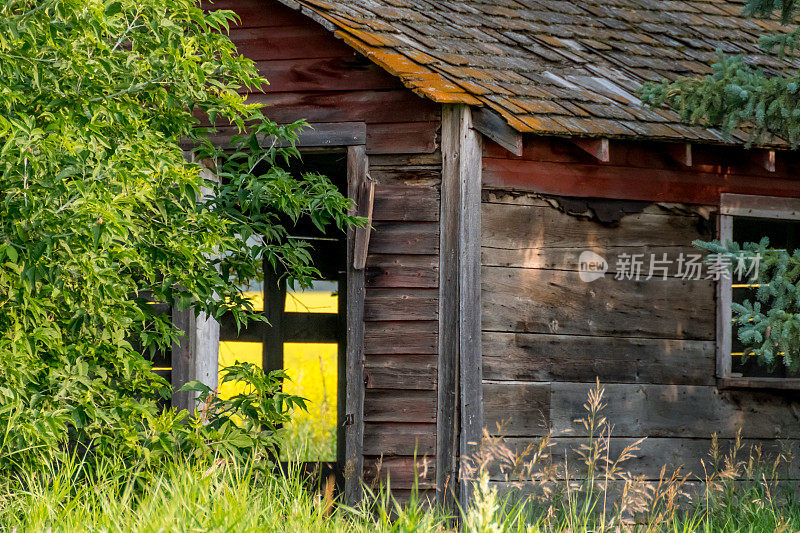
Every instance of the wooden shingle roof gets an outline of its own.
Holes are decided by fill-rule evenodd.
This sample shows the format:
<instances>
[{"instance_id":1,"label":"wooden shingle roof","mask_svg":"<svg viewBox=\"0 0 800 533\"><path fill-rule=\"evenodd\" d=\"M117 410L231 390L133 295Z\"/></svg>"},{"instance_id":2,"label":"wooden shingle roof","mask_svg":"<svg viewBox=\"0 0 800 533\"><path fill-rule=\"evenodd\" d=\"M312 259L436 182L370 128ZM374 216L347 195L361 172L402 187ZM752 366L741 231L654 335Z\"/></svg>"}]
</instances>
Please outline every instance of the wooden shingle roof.
<instances>
[{"instance_id":1,"label":"wooden shingle roof","mask_svg":"<svg viewBox=\"0 0 800 533\"><path fill-rule=\"evenodd\" d=\"M643 82L709 73L717 50L745 54L749 60L770 71L800 68L798 60L780 60L764 54L757 46L758 36L781 29L776 22L742 18L743 0L281 0L322 23L344 41L395 76L415 92L440 103L461 103L488 107L501 116L517 131L543 134L650 138L714 142L727 142L719 131L683 125L674 111L643 106L636 95ZM744 133L733 134L744 141Z\"/></svg>"}]
</instances>

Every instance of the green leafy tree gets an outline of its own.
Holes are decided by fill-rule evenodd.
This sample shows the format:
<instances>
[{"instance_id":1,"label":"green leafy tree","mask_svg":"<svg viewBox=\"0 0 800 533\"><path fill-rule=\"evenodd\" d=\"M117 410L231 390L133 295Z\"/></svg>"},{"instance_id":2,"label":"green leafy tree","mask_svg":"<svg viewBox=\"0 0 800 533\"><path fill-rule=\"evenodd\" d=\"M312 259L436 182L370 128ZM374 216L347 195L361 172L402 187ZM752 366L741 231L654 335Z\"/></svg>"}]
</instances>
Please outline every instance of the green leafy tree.
<instances>
[{"instance_id":1,"label":"green leafy tree","mask_svg":"<svg viewBox=\"0 0 800 533\"><path fill-rule=\"evenodd\" d=\"M306 285L315 273L305 241L291 238L292 224L307 216L320 228L343 228L357 220L347 214L350 204L327 178L313 174L293 177L280 165L299 155L292 145L303 123L280 126L264 117L261 106L247 103L243 94L266 83L250 61L239 55L226 33L236 16L229 11L202 11L197 0L5 0L0 8L0 388L0 468L11 469L77 448L138 458L172 452L188 441L191 429L208 432L193 439L210 443L222 435L213 431L234 431L230 425L180 424L187 414L161 413L157 401L170 393L167 384L151 372L152 363L134 347L143 346L145 355L169 348L179 335L168 314L153 313L153 301L218 316L231 311L241 324L251 306L238 287L254 276L262 258ZM211 145L207 138L215 131L211 124L229 126L239 133L225 151ZM199 166L189 160L204 161L219 179L206 179ZM239 368L236 375L247 380L247 372Z\"/></svg>"},{"instance_id":2,"label":"green leafy tree","mask_svg":"<svg viewBox=\"0 0 800 533\"><path fill-rule=\"evenodd\" d=\"M643 92L643 101L655 105L666 103L681 113L683 119L687 122L717 127L728 133L741 126L749 128L753 135L753 142L775 134L796 146L800 140L800 72L786 68L783 72L768 71L758 65L747 62L742 55L728 55L719 51L719 60L712 65L714 73L701 78L681 78L673 82L664 81L660 84L647 84ZM795 54L800 43L800 28L796 28L796 19L800 5L794 0L749 0L744 7L745 16L765 18L777 17L788 30L784 33L762 36L759 40L760 47L767 53L782 57Z\"/></svg>"}]
</instances>

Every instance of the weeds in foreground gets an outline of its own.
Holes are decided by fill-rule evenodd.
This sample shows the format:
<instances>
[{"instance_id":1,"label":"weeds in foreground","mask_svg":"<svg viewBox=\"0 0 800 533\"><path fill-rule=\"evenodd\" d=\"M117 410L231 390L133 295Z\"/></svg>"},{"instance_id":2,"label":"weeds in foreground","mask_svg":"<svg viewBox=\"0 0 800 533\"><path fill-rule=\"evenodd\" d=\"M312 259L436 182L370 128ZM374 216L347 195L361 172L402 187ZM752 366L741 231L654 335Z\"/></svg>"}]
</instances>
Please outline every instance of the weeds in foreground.
<instances>
[{"instance_id":1,"label":"weeds in foreground","mask_svg":"<svg viewBox=\"0 0 800 533\"><path fill-rule=\"evenodd\" d=\"M174 461L142 485L139 473L109 459L88 469L80 458L14 479L0 481L0 529L15 531L175 531L416 532L445 533L458 530L473 533L598 532L723 532L800 531L800 508L791 489L781 483L781 474L793 457L783 452L768 460L760 446L747 450L739 437L727 452L715 437L700 478L662 468L655 482L629 473L627 467L641 449L642 441L632 441L617 451L612 450L613 427L603 416L603 389L598 385L588 398L580 425L585 436L583 443L567 454L559 450L558 439L549 435L516 451L505 439L486 433L476 453L462 467L474 487L472 504L454 515L430 504L431 493L416 487L404 502L393 497L389 482L372 490L365 486L365 499L355 508L338 503L331 483L309 483L296 463L273 473L236 460Z\"/></svg>"}]
</instances>

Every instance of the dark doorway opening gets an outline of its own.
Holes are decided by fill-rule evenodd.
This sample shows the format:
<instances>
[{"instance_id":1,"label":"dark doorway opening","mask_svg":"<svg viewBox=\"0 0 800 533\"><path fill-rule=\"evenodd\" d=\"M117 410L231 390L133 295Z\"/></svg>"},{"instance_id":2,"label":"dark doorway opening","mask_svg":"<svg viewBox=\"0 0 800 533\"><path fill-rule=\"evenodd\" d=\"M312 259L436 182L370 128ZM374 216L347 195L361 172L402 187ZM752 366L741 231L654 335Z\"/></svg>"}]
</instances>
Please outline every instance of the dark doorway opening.
<instances>
[{"instance_id":1,"label":"dark doorway opening","mask_svg":"<svg viewBox=\"0 0 800 533\"><path fill-rule=\"evenodd\" d=\"M265 316L270 325L254 321L238 332L231 317L223 317L220 324L220 366L226 366L238 360L258 364L266 371L285 369L292 380L284 383L284 390L310 399L309 412L296 414L290 427L284 428L285 437L281 446L281 460L299 460L307 470L317 473L322 481L334 474L341 488L344 459L345 380L347 315L346 234L333 227L323 234L309 221L301 221L289 230L293 238L304 239L313 244L312 258L321 275L310 289L302 290L288 282L281 271L277 271L265 260L262 266L263 277L244 289L251 298L255 312ZM296 176L306 172L315 172L328 176L343 194L347 193L347 152L304 153L302 160L288 168ZM236 393L221 387L220 394Z\"/></svg>"}]
</instances>

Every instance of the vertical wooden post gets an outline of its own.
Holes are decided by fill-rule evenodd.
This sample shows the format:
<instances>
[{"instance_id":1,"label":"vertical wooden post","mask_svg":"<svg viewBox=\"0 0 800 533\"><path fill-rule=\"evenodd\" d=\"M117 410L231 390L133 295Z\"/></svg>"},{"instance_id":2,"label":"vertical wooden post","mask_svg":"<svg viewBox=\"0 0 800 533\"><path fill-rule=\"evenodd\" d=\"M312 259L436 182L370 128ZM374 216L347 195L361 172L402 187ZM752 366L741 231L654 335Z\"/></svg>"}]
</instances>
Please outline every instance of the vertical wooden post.
<instances>
[{"instance_id":1,"label":"vertical wooden post","mask_svg":"<svg viewBox=\"0 0 800 533\"><path fill-rule=\"evenodd\" d=\"M717 314L716 325L717 341L716 376L723 379L731 377L732 362L731 358L732 344L732 280L723 276L716 282ZM732 239L733 225L733 219L731 215L719 214L718 219L718 239L723 243Z\"/></svg>"},{"instance_id":2,"label":"vertical wooden post","mask_svg":"<svg viewBox=\"0 0 800 533\"><path fill-rule=\"evenodd\" d=\"M437 422L437 485L440 501L445 504L449 498L447 491L454 488L454 478L459 477L459 499L463 509L471 498L471 481L457 475L456 452L461 460L467 457L481 440L483 421L481 353L480 254L481 224L481 167L482 161L481 136L472 128L470 107L460 105L444 105L443 109L442 146L442 172L440 254L440 295L439 368Z\"/></svg>"},{"instance_id":3,"label":"vertical wooden post","mask_svg":"<svg viewBox=\"0 0 800 533\"><path fill-rule=\"evenodd\" d=\"M345 502L354 505L362 496L364 416L364 313L365 281L364 270L355 268L355 230L350 228L347 235L347 332L346 375L347 388L345 402L345 461L344 465L345 495ZM368 160L365 145L348 146L347 168L348 184L348 197L357 198L362 186L368 179Z\"/></svg>"},{"instance_id":4,"label":"vertical wooden post","mask_svg":"<svg viewBox=\"0 0 800 533\"><path fill-rule=\"evenodd\" d=\"M185 333L179 342L173 345L171 361L172 366L171 379L173 388L172 407L194 411L197 394L192 392L176 392L179 388L190 381L197 380L215 390L218 385L218 376L220 325L216 320L202 312L195 316L194 309L179 310L173 307L172 315L174 326ZM205 179L216 180L217 176L205 162L200 162L201 174ZM203 187L201 192L205 198L212 193L210 189ZM187 153L187 158L194 161L193 155Z\"/></svg>"},{"instance_id":5,"label":"vertical wooden post","mask_svg":"<svg viewBox=\"0 0 800 533\"><path fill-rule=\"evenodd\" d=\"M178 344L173 345L172 354L172 383L174 391L172 398L172 406L178 409L194 410L197 394L192 392L176 392L180 387L192 380L197 380L215 390L218 384L219 322L202 312L196 317L192 308L184 310L173 309L173 322L177 328L185 333Z\"/></svg>"}]
</instances>

